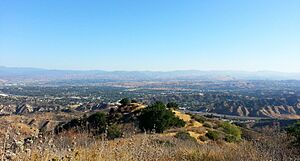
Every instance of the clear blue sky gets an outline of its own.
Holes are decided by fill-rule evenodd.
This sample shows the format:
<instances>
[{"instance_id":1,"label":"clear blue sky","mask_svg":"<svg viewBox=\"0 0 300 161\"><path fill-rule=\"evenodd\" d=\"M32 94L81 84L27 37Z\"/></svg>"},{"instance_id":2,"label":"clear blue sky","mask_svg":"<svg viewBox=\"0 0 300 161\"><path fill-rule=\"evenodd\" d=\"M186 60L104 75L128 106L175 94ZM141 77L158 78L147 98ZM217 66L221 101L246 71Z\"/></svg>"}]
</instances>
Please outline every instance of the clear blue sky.
<instances>
[{"instance_id":1,"label":"clear blue sky","mask_svg":"<svg viewBox=\"0 0 300 161\"><path fill-rule=\"evenodd\" d=\"M266 70L290 72L300 72L300 0L154 0L46 0L0 0L0 66L29 67L34 67L56 69L78 69L83 70L90 69L113 70L183 70L187 69L210 70L242 70L251 71Z\"/></svg>"}]
</instances>

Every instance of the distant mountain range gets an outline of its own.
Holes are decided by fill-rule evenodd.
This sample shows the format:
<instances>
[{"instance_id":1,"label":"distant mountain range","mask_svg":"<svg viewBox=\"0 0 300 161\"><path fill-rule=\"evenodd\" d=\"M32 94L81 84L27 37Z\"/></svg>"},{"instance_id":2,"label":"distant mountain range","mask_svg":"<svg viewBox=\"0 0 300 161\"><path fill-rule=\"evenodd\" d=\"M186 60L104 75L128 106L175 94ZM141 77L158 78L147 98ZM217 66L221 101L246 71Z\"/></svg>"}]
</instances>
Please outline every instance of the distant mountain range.
<instances>
[{"instance_id":1,"label":"distant mountain range","mask_svg":"<svg viewBox=\"0 0 300 161\"><path fill-rule=\"evenodd\" d=\"M92 70L85 71L69 70L53 70L34 68L5 67L0 67L0 83L7 82L11 83L22 82L43 82L65 80L108 80L123 81L146 80L219 80L223 81L230 80L300 80L300 73L285 73L281 72L261 71L256 72L234 71L211 71L189 70L169 71L165 72L161 71L114 71Z\"/></svg>"}]
</instances>

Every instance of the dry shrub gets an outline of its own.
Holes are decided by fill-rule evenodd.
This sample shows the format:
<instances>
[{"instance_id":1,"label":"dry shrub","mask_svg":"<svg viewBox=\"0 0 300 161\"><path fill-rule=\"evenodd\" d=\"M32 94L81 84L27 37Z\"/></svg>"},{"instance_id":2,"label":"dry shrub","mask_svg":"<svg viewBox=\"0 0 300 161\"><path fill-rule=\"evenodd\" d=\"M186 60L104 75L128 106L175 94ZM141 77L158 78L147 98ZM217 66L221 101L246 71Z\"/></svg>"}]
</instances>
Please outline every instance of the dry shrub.
<instances>
[{"instance_id":1,"label":"dry shrub","mask_svg":"<svg viewBox=\"0 0 300 161\"><path fill-rule=\"evenodd\" d=\"M85 132L80 133L73 131L69 131L56 135L49 135L41 136L35 140L33 144L25 147L23 151L13 152L17 155L12 160L36 161L63 160L67 161L71 160L78 161L95 161L102 160L106 161L117 160L138 160L177 160L206 161L239 161L290 160L296 160L300 158L297 149L293 149L290 144L290 140L286 134L281 132L275 131L271 129L263 129L263 135L259 135L259 138L247 141L242 141L238 143L226 143L222 141L217 142L211 141L206 144L201 144L176 138L171 136L167 136L156 134L136 134L129 137L112 140L106 140L104 136L98 136L96 137Z\"/></svg>"},{"instance_id":2,"label":"dry shrub","mask_svg":"<svg viewBox=\"0 0 300 161\"><path fill-rule=\"evenodd\" d=\"M260 130L261 135L256 139L252 140L252 143L253 147L270 158L270 160L300 160L300 149L292 145L292 141L293 139L284 132L279 130L280 129L269 128L267 127Z\"/></svg>"},{"instance_id":3,"label":"dry shrub","mask_svg":"<svg viewBox=\"0 0 300 161\"><path fill-rule=\"evenodd\" d=\"M105 160L109 161L114 160L138 160L195 160L199 161L218 160L222 161L233 160L231 161L240 160L267 160L266 157L261 154L248 142L242 142L238 144L218 144L214 143L206 144L199 144L195 142L190 142L174 138L175 137L167 137L159 135L139 134L131 137L112 140L103 140L94 138L92 139L86 134L75 135L71 134L67 134L64 136L60 136L57 140L50 144L48 140L38 145L34 145L30 153L18 153L16 160L40 160L44 161L53 160L87 160L92 161Z\"/></svg>"}]
</instances>

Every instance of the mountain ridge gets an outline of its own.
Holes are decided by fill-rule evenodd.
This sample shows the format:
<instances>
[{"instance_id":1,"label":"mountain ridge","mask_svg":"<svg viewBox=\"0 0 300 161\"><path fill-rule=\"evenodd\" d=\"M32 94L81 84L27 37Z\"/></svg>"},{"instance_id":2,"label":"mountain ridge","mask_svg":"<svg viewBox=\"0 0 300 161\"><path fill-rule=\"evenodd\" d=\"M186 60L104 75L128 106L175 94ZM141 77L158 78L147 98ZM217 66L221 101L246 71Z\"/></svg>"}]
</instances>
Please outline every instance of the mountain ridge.
<instances>
[{"instance_id":1,"label":"mountain ridge","mask_svg":"<svg viewBox=\"0 0 300 161\"><path fill-rule=\"evenodd\" d=\"M255 72L247 71L230 71L222 70L218 71L216 70L212 71L196 70L185 70L163 71L116 71L94 70L68 70L48 69L25 67L6 67L0 66L0 79L9 82L15 82L42 81L65 80L76 79L74 80L82 79L93 79L128 80L164 80L168 79L179 80L222 80L276 80L300 80L300 73L290 73L267 71L259 71Z\"/></svg>"}]
</instances>

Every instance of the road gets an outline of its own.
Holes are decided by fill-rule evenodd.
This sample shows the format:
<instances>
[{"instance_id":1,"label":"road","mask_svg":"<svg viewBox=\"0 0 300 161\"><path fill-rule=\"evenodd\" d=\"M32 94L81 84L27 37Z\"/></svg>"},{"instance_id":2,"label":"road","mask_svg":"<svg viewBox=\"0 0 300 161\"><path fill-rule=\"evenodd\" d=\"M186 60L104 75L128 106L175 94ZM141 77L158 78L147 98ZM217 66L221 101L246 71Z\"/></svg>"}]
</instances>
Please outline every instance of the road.
<instances>
[{"instance_id":1,"label":"road","mask_svg":"<svg viewBox=\"0 0 300 161\"><path fill-rule=\"evenodd\" d=\"M241 116L227 115L214 113L204 112L202 112L194 111L186 110L181 111L185 113L191 113L193 114L204 115L202 116L206 115L210 115L214 117L224 118L235 120L264 120L271 119L273 118L261 117L255 117Z\"/></svg>"}]
</instances>

